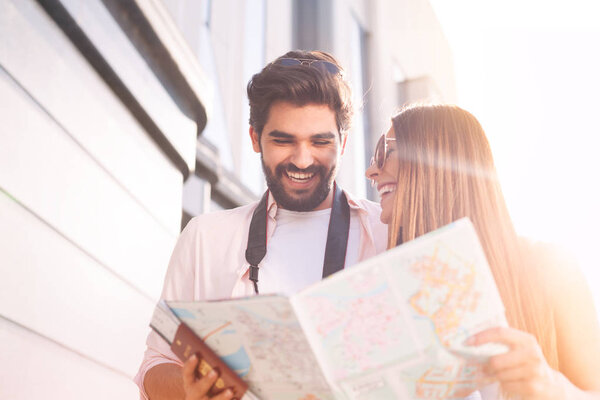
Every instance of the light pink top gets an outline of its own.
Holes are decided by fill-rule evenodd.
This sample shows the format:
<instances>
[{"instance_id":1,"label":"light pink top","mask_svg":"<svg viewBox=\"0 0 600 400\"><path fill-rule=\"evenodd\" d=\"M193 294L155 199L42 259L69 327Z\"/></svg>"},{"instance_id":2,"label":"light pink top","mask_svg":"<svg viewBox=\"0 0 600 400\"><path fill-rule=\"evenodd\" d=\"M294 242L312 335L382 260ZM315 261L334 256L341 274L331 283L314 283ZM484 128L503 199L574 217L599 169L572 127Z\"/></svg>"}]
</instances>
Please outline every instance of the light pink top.
<instances>
[{"instance_id":1,"label":"light pink top","mask_svg":"<svg viewBox=\"0 0 600 400\"><path fill-rule=\"evenodd\" d=\"M245 253L248 237L249 225L257 202L245 206L201 215L192 219L181 233L171 257L165 279L161 299L183 301L200 301L254 295L253 283L248 278L249 265L245 259ZM358 261L367 259L385 250L387 241L387 226L380 222L381 207L376 203L362 199L354 199L345 192L349 202L352 218L359 218L360 234ZM166 342L152 330L146 340L147 346L141 366L134 380L140 389L141 399L147 399L143 384L144 376L149 369L161 363L174 363L182 365L178 358L171 352ZM275 230L277 205L269 195L268 207L267 242Z\"/></svg>"}]
</instances>

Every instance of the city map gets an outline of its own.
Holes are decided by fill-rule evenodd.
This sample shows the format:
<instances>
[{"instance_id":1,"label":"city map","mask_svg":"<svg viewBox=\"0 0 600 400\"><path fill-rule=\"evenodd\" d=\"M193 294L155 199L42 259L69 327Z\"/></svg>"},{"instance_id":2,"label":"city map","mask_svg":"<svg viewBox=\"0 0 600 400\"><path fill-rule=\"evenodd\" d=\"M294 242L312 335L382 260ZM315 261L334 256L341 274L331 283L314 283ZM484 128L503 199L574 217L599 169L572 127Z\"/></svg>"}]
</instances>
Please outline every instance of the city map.
<instances>
[{"instance_id":1,"label":"city map","mask_svg":"<svg viewBox=\"0 0 600 400\"><path fill-rule=\"evenodd\" d=\"M289 298L282 296L262 296L214 302L168 303L174 312L214 349L249 385L253 393L264 399L298 400L333 399L457 399L466 397L476 389L483 362L490 356L507 350L501 345L489 344L475 348L463 345L466 338L486 328L506 324L502 302L473 227L468 219L463 219L331 276Z\"/></svg>"},{"instance_id":2,"label":"city map","mask_svg":"<svg viewBox=\"0 0 600 400\"><path fill-rule=\"evenodd\" d=\"M312 399L335 399L321 371L288 299L281 296L257 296L238 300L222 301L202 303L187 303L167 302L174 313L184 322L235 371L247 382L253 394L264 400L275 399Z\"/></svg>"}]
</instances>

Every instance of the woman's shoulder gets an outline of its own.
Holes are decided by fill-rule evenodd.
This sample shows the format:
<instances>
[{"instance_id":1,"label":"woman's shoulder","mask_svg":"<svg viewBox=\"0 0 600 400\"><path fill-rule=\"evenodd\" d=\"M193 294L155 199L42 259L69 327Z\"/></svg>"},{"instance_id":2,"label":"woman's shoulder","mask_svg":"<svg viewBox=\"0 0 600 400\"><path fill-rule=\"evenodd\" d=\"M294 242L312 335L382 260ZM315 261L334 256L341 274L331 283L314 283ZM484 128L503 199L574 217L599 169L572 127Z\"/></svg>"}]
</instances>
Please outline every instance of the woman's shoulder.
<instances>
[{"instance_id":1,"label":"woman's shoulder","mask_svg":"<svg viewBox=\"0 0 600 400\"><path fill-rule=\"evenodd\" d=\"M547 287L548 293L546 299L549 303L555 323L556 335L556 342L560 371L572 382L581 388L598 390L598 372L600 368L600 326L598 322L598 317L590 287L573 254L558 246L546 243L522 241L524 252L532 264L540 268L540 283Z\"/></svg>"},{"instance_id":2,"label":"woman's shoulder","mask_svg":"<svg viewBox=\"0 0 600 400\"><path fill-rule=\"evenodd\" d=\"M583 318L592 322L598 320L589 284L578 263L574 254L562 247L554 244L527 240L522 240L521 244L523 251L523 256L526 261L523 266L529 268L534 268L536 272L537 285L545 291L545 301L548 301L557 323L557 330L562 331L570 329L567 325L576 326L581 323L577 319ZM597 327L593 328L597 331Z\"/></svg>"},{"instance_id":3,"label":"woman's shoulder","mask_svg":"<svg viewBox=\"0 0 600 400\"><path fill-rule=\"evenodd\" d=\"M528 268L534 268L537 272L538 277L552 293L559 287L563 287L568 283L575 283L580 282L583 277L582 273L577 263L575 255L563 247L552 243L546 242L536 241L526 238L520 238L520 246L524 264Z\"/></svg>"}]
</instances>

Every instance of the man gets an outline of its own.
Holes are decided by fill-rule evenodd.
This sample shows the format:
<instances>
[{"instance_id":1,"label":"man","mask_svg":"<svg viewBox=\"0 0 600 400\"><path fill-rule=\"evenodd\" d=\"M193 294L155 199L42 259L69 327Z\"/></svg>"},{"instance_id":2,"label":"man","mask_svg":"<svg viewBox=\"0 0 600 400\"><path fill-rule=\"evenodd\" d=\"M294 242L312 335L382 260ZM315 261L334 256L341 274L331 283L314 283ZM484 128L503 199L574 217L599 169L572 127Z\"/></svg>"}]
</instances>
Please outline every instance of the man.
<instances>
[{"instance_id":1,"label":"man","mask_svg":"<svg viewBox=\"0 0 600 400\"><path fill-rule=\"evenodd\" d=\"M387 228L379 221L380 206L366 200L356 200L339 188L334 181L345 145L352 114L351 93L340 66L331 55L321 52L292 51L278 58L253 77L247 88L250 105L250 134L254 150L260 154L268 190L259 202L234 209L199 216L190 221L179 238L169 264L162 295L163 299L185 301L216 299L274 292L292 294L334 272L383 251L387 240ZM217 377L212 375L197 380L193 372L199 360L192 358L182 368L180 362L158 335L150 333L144 360L135 379L144 398L157 399L207 399L207 393ZM231 394L226 391L213 398L218 400L231 398Z\"/></svg>"}]
</instances>

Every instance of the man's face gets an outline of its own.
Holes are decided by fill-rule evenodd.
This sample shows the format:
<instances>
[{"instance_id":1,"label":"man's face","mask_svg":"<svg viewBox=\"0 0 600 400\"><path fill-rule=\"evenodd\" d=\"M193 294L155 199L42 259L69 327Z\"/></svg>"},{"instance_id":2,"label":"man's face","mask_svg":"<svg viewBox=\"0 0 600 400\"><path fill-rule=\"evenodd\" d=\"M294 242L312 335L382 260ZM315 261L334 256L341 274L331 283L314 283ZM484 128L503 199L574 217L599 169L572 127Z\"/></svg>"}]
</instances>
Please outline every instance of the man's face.
<instances>
[{"instance_id":1,"label":"man's face","mask_svg":"<svg viewBox=\"0 0 600 400\"><path fill-rule=\"evenodd\" d=\"M257 132L250 128L254 151L261 152L261 161L269 189L280 207L295 211L305 211L325 209L331 206L332 197L331 188L336 175L339 161L345 143L341 144L334 113L327 105L312 104L297 106L287 102L276 102L271 106L268 119L265 125L259 142Z\"/></svg>"}]
</instances>

